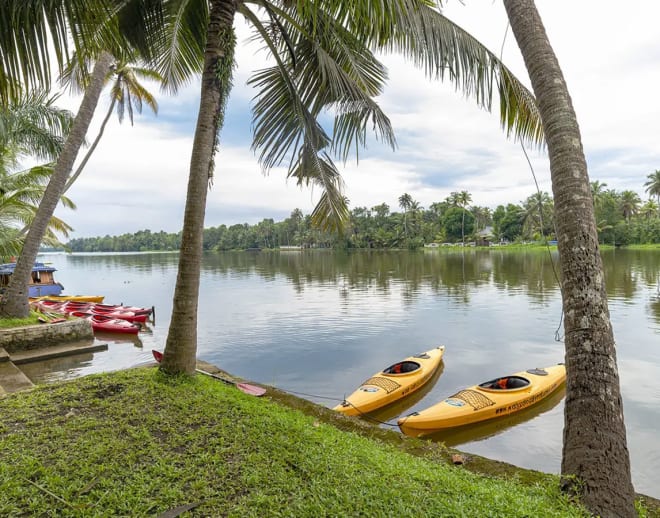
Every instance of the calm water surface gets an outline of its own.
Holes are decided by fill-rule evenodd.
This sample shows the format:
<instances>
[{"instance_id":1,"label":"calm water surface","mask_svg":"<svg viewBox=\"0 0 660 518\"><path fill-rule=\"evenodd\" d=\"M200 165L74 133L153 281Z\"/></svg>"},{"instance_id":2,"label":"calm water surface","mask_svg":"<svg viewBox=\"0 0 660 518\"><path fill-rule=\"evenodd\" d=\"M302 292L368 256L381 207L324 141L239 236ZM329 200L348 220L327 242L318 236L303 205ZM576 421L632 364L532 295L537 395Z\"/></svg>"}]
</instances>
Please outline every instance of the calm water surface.
<instances>
[{"instance_id":1,"label":"calm water surface","mask_svg":"<svg viewBox=\"0 0 660 518\"><path fill-rule=\"evenodd\" d=\"M425 391L375 417L393 424L399 415L425 408L469 385L528 368L548 366L564 361L560 295L549 252L511 253L501 252L401 252L331 252L215 253L204 256L198 332L198 356L237 375L297 393L320 404L332 406L377 371L402 358L442 344L446 346L442 371ZM604 252L610 310L615 334L634 484L637 491L660 498L660 439L656 430L660 419L660 251L622 251ZM68 294L104 294L106 301L156 307L155 323L133 340L106 335L98 338L109 345L109 351L55 360L30 366L29 375L36 381L62 379L150 362L152 348L163 349L169 323L178 257L177 253L74 255L52 254L39 256L57 268L56 275ZM563 393L549 400L521 414L433 438L480 455L547 472L560 472L563 419Z\"/></svg>"}]
</instances>

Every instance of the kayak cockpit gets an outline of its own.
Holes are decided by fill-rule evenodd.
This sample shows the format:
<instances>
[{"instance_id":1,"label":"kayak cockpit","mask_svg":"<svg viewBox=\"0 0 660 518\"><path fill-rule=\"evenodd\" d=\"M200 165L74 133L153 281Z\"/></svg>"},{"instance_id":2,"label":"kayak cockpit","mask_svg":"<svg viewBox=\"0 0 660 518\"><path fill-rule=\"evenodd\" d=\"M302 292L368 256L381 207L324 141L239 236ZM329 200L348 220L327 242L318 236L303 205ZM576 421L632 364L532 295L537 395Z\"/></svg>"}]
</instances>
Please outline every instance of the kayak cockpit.
<instances>
[{"instance_id":1,"label":"kayak cockpit","mask_svg":"<svg viewBox=\"0 0 660 518\"><path fill-rule=\"evenodd\" d=\"M383 374L390 375L408 374L416 371L421 368L421 365L417 362L406 360L407 361L398 362L383 370Z\"/></svg>"},{"instance_id":2,"label":"kayak cockpit","mask_svg":"<svg viewBox=\"0 0 660 518\"><path fill-rule=\"evenodd\" d=\"M509 391L518 390L529 387L531 383L528 379L521 376L506 376L498 378L479 384L478 387L485 390L504 391Z\"/></svg>"}]
</instances>

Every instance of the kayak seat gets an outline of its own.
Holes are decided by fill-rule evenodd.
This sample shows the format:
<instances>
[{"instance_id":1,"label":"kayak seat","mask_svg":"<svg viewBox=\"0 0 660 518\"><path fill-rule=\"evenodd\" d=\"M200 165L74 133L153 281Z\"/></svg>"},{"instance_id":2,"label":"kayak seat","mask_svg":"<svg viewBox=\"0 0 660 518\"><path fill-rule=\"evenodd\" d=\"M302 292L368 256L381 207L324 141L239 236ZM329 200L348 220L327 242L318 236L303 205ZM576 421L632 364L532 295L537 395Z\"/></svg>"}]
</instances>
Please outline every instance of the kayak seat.
<instances>
[{"instance_id":1,"label":"kayak seat","mask_svg":"<svg viewBox=\"0 0 660 518\"><path fill-rule=\"evenodd\" d=\"M394 364L383 371L384 374L403 374L413 372L420 368L420 364L416 362L410 361L405 361Z\"/></svg>"},{"instance_id":2,"label":"kayak seat","mask_svg":"<svg viewBox=\"0 0 660 518\"><path fill-rule=\"evenodd\" d=\"M481 384L479 386L486 389L497 390L517 389L526 387L531 384L528 379L518 376L509 376L495 379ZM502 381L506 380L505 381L505 386L502 386Z\"/></svg>"}]
</instances>

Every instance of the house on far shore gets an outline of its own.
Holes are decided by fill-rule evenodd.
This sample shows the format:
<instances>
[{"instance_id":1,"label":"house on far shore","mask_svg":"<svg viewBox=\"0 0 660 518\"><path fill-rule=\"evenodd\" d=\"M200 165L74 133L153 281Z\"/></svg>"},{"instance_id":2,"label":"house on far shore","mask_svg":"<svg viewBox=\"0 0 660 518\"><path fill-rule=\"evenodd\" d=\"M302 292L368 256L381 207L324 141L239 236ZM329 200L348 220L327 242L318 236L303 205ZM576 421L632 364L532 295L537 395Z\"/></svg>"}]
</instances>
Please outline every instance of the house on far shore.
<instances>
[{"instance_id":1,"label":"house on far shore","mask_svg":"<svg viewBox=\"0 0 660 518\"><path fill-rule=\"evenodd\" d=\"M493 226L487 226L482 230L476 233L476 246L491 246L491 244L495 238L493 231Z\"/></svg>"}]
</instances>

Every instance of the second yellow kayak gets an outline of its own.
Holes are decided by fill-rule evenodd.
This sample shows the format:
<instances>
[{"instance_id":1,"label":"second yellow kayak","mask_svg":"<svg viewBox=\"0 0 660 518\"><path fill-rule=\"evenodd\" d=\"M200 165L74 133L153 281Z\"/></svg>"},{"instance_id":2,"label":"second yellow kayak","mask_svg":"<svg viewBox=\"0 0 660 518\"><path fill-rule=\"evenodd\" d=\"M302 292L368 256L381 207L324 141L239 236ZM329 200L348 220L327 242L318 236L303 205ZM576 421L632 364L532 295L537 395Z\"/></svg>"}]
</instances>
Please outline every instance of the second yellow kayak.
<instances>
[{"instance_id":1,"label":"second yellow kayak","mask_svg":"<svg viewBox=\"0 0 660 518\"><path fill-rule=\"evenodd\" d=\"M354 416L371 412L396 401L418 390L431 379L441 362L445 347L440 346L431 350L406 358L375 374L370 378L362 383L360 387L333 409L347 415Z\"/></svg>"},{"instance_id":2,"label":"second yellow kayak","mask_svg":"<svg viewBox=\"0 0 660 518\"><path fill-rule=\"evenodd\" d=\"M60 302L70 301L89 302L101 303L104 299L104 296L98 295L49 295L45 296L30 298L30 301L49 300Z\"/></svg>"},{"instance_id":3,"label":"second yellow kayak","mask_svg":"<svg viewBox=\"0 0 660 518\"><path fill-rule=\"evenodd\" d=\"M566 369L562 363L551 367L531 369L485 382L462 390L438 403L421 411L413 413L398 420L398 424L403 433L413 436L425 435L437 431L469 424L511 414L536 404L549 396L563 384L566 378Z\"/></svg>"}]
</instances>

